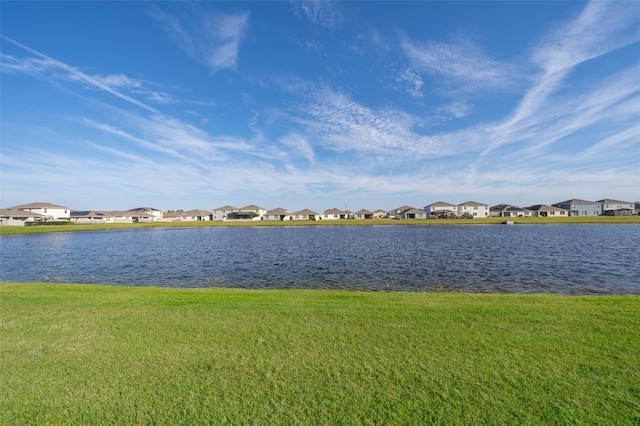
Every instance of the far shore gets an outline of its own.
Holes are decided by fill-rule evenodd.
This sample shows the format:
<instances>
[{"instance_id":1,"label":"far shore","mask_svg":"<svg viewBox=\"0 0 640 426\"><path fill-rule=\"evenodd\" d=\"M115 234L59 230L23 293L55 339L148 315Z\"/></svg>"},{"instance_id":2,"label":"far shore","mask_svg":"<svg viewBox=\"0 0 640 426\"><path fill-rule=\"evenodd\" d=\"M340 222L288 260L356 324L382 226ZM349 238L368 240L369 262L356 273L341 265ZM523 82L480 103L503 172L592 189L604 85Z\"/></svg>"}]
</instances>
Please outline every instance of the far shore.
<instances>
[{"instance_id":1,"label":"far shore","mask_svg":"<svg viewBox=\"0 0 640 426\"><path fill-rule=\"evenodd\" d=\"M136 223L42 225L29 226L0 226L0 235L34 234L41 233L109 230L128 229L181 228L220 227L258 227L281 226L377 226L400 225L414 226L419 225L496 225L508 221L516 225L537 224L640 224L640 215L632 216L608 216L551 218L547 217L525 218L504 218L498 217L467 219L407 219L403 220L387 219L371 219L357 220L353 219L306 221L229 221L191 221Z\"/></svg>"}]
</instances>

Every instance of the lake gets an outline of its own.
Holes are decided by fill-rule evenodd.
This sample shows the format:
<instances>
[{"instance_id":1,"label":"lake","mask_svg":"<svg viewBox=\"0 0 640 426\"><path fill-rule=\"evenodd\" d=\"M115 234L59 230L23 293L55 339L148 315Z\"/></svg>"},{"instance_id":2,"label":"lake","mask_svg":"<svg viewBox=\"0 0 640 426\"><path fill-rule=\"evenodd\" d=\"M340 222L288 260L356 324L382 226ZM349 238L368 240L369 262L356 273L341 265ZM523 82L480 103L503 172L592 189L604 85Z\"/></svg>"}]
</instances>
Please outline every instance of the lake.
<instances>
[{"instance_id":1,"label":"lake","mask_svg":"<svg viewBox=\"0 0 640 426\"><path fill-rule=\"evenodd\" d=\"M349 289L385 291L453 291L574 294L640 294L640 225L441 225L265 227L165 228L0 236L0 281L101 283L119 285L199 288L204 287Z\"/></svg>"}]
</instances>

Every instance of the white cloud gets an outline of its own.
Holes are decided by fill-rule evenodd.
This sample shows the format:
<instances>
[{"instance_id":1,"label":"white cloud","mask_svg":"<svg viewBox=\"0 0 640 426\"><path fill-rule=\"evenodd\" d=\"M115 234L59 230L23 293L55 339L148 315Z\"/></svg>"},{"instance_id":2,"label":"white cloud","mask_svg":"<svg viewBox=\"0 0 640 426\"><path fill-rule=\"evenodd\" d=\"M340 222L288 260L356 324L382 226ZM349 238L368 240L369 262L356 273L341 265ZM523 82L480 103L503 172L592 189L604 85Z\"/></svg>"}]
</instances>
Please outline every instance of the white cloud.
<instances>
[{"instance_id":1,"label":"white cloud","mask_svg":"<svg viewBox=\"0 0 640 426\"><path fill-rule=\"evenodd\" d=\"M179 46L187 55L208 67L213 72L228 68L234 68L237 64L240 43L244 37L247 30L249 19L249 13L228 14L207 12L192 4L191 8L187 6L179 17L163 11L157 7L152 7L151 15L157 20L173 42Z\"/></svg>"},{"instance_id":2,"label":"white cloud","mask_svg":"<svg viewBox=\"0 0 640 426\"><path fill-rule=\"evenodd\" d=\"M295 13L298 15L302 15L315 25L333 29L339 28L344 23L344 17L338 7L339 3L333 1L323 0L292 0L291 4Z\"/></svg>"},{"instance_id":3,"label":"white cloud","mask_svg":"<svg viewBox=\"0 0 640 426\"><path fill-rule=\"evenodd\" d=\"M424 83L421 77L410 69L408 69L403 72L396 78L396 82L405 87L406 93L415 98L422 99L423 97L421 90Z\"/></svg>"},{"instance_id":4,"label":"white cloud","mask_svg":"<svg viewBox=\"0 0 640 426\"><path fill-rule=\"evenodd\" d=\"M292 132L280 138L279 142L289 148L295 154L300 155L307 159L310 163L314 163L315 159L313 148L303 135L296 132Z\"/></svg>"}]
</instances>

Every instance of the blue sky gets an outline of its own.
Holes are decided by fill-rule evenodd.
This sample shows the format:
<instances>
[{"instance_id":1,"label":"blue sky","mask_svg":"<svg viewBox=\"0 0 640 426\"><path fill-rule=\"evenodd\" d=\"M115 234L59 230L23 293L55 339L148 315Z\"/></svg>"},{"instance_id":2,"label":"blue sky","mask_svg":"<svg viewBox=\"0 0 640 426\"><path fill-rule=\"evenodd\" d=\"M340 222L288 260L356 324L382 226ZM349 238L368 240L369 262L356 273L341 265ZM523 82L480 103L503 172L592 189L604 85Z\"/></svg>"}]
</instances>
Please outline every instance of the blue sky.
<instances>
[{"instance_id":1,"label":"blue sky","mask_svg":"<svg viewBox=\"0 0 640 426\"><path fill-rule=\"evenodd\" d=\"M43 200L77 209L116 210L148 205L165 210L257 204L269 209L281 206L292 211L307 208L390 209L404 204L421 207L439 200L456 203L473 200L490 204L550 204L570 198L640 200L640 1L553 2L147 2L1 2L1 207Z\"/></svg>"}]
</instances>

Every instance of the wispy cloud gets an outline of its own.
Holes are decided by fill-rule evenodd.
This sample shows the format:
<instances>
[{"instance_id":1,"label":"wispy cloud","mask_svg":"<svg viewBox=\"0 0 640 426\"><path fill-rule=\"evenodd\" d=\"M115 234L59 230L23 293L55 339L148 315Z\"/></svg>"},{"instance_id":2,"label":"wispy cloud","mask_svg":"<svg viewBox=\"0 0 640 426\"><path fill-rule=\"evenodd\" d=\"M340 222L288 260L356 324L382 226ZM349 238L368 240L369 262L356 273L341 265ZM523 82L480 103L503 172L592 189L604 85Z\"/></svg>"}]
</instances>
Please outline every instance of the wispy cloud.
<instances>
[{"instance_id":1,"label":"wispy cloud","mask_svg":"<svg viewBox=\"0 0 640 426\"><path fill-rule=\"evenodd\" d=\"M314 25L332 29L336 29L343 25L344 21L344 17L339 8L339 3L327 0L292 0L291 3L294 13L307 19Z\"/></svg>"},{"instance_id":2,"label":"wispy cloud","mask_svg":"<svg viewBox=\"0 0 640 426\"><path fill-rule=\"evenodd\" d=\"M451 84L455 84L458 91L473 91L505 88L512 85L512 65L492 58L484 51L483 47L462 35L458 35L451 41L432 41L420 42L411 40L405 37L400 45L403 51L413 68L421 72L443 78Z\"/></svg>"},{"instance_id":3,"label":"wispy cloud","mask_svg":"<svg viewBox=\"0 0 640 426\"><path fill-rule=\"evenodd\" d=\"M191 4L184 7L179 15L172 14L163 10L156 6L151 6L151 16L156 19L172 41L190 57L206 66L214 72L224 69L236 67L240 43L244 37L249 23L249 13L228 14L206 11L199 5Z\"/></svg>"}]
</instances>

